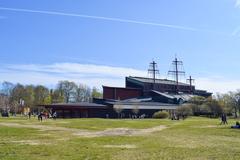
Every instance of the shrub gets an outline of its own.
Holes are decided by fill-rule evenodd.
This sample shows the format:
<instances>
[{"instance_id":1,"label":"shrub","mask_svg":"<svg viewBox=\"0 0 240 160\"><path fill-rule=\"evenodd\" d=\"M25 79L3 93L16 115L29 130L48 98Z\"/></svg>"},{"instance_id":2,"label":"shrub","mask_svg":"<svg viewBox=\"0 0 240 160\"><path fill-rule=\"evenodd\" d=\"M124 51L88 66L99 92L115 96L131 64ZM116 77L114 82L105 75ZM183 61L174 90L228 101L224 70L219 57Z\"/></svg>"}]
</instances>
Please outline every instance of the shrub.
<instances>
[{"instance_id":1,"label":"shrub","mask_svg":"<svg viewBox=\"0 0 240 160\"><path fill-rule=\"evenodd\" d=\"M156 112L153 114L153 118L160 119L165 119L169 117L169 113L165 111L157 111L159 112Z\"/></svg>"},{"instance_id":2,"label":"shrub","mask_svg":"<svg viewBox=\"0 0 240 160\"><path fill-rule=\"evenodd\" d=\"M176 110L176 112L177 116L181 116L183 119L187 117L188 116L192 115L192 110L191 106L187 105L185 105L178 107Z\"/></svg>"}]
</instances>

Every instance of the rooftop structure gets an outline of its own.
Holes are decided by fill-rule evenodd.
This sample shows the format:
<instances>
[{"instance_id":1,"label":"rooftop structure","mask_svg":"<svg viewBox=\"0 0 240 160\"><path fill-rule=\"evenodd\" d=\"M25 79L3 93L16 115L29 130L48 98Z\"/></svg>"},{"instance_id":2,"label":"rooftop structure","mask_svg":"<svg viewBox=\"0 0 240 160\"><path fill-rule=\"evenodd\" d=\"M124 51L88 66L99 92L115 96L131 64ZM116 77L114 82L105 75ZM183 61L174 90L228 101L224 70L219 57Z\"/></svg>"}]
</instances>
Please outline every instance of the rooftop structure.
<instances>
[{"instance_id":1,"label":"rooftop structure","mask_svg":"<svg viewBox=\"0 0 240 160\"><path fill-rule=\"evenodd\" d=\"M186 72L181 71L179 66L183 63L176 59L172 62L175 64L175 71L174 69L168 72L174 74L175 78L174 80L165 79L161 79L157 78L158 71L156 62L154 60L150 65L150 69L147 71L151 74L151 78L139 77L134 77L130 76L125 78L125 87L117 87L103 86L103 99L94 99L92 103L83 102L81 103L75 103L44 105L47 108L53 111L57 112L58 117L69 118L80 117L84 118L91 117L112 118L116 118L120 116L123 118L130 118L137 115L140 116L151 117L156 112L160 110L164 110L173 113L177 108L190 100L194 96L201 96L208 97L213 94L203 90L196 90L192 84L193 80L191 76L188 80L190 84L184 83L179 81L179 75L180 75Z\"/></svg>"}]
</instances>

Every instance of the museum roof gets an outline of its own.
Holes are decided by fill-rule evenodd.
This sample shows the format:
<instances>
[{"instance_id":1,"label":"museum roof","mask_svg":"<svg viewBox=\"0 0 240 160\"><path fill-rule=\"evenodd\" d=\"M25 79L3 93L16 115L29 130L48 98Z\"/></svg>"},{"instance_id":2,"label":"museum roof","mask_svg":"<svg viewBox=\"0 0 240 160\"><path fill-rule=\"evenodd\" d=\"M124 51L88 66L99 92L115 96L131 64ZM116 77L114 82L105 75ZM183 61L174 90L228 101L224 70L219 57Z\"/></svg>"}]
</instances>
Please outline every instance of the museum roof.
<instances>
[{"instance_id":1,"label":"museum roof","mask_svg":"<svg viewBox=\"0 0 240 160\"><path fill-rule=\"evenodd\" d=\"M144 83L154 83L154 80L152 78L138 77L134 77L130 76L126 78L137 81ZM155 79L155 83L163 84L176 85L176 81L165 79ZM179 81L178 85L189 86L189 84L180 82Z\"/></svg>"}]
</instances>

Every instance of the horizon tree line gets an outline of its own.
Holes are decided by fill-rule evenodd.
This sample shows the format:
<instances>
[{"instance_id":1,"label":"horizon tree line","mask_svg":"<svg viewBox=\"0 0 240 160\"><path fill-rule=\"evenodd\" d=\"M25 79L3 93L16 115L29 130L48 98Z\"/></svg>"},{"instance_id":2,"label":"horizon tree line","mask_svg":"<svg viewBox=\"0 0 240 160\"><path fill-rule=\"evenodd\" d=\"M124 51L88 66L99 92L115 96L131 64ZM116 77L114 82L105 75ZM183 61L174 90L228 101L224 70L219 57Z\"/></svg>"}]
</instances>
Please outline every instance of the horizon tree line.
<instances>
[{"instance_id":1,"label":"horizon tree line","mask_svg":"<svg viewBox=\"0 0 240 160\"><path fill-rule=\"evenodd\" d=\"M222 94L219 93L214 96L207 98L196 96L190 99L188 103L177 109L177 113L184 116L192 115L197 116L206 116L211 118L215 118L220 116L223 114L225 114L229 116L233 116L234 118L238 118L240 114L240 90L235 91L237 92L230 92Z\"/></svg>"},{"instance_id":2,"label":"horizon tree line","mask_svg":"<svg viewBox=\"0 0 240 160\"><path fill-rule=\"evenodd\" d=\"M9 111L12 113L19 113L22 107L28 107L35 110L38 106L47 104L60 103L68 103L87 102L91 102L92 98L102 98L102 92L95 87L91 88L84 84L78 84L74 82L65 80L63 81L59 81L54 89L50 89L43 85L24 85L19 83L15 84L6 81L2 83L2 86L0 92L0 111Z\"/></svg>"},{"instance_id":3,"label":"horizon tree line","mask_svg":"<svg viewBox=\"0 0 240 160\"><path fill-rule=\"evenodd\" d=\"M95 87L91 88L89 86L82 84L78 84L74 82L65 80L63 81L59 81L54 89L50 89L43 85L24 85L19 83L15 84L6 81L2 83L2 86L0 92L0 111L8 110L12 113L19 113L22 107L28 107L34 109L41 105L57 103L68 103L87 102L91 102L92 98L102 98L103 93ZM193 97L187 104L177 110L180 114L185 114L189 115L200 116L217 117L224 113L228 115L233 115L236 119L240 114L240 89L235 92L230 92L223 94L217 94L212 97L206 98L198 96Z\"/></svg>"}]
</instances>

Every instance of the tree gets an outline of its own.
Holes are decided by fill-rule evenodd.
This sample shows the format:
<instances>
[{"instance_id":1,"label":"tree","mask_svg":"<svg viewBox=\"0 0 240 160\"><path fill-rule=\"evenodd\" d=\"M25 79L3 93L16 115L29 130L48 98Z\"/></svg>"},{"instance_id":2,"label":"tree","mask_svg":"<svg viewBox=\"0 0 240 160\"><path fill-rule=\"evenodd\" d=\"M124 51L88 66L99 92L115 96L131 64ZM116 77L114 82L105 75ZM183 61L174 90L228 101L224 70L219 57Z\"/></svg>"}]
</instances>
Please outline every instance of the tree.
<instances>
[{"instance_id":1,"label":"tree","mask_svg":"<svg viewBox=\"0 0 240 160\"><path fill-rule=\"evenodd\" d=\"M222 106L223 106L223 110L224 112L229 114L234 113L235 118L239 117L238 116L239 109L240 103L239 104L240 100L240 93L238 92L230 92L226 94L218 94L217 99Z\"/></svg>"},{"instance_id":2,"label":"tree","mask_svg":"<svg viewBox=\"0 0 240 160\"><path fill-rule=\"evenodd\" d=\"M93 87L92 90L91 97L94 98L102 98L103 96L102 92L101 92L95 87Z\"/></svg>"},{"instance_id":3,"label":"tree","mask_svg":"<svg viewBox=\"0 0 240 160\"><path fill-rule=\"evenodd\" d=\"M206 103L207 106L208 104L208 108L209 107L211 112L214 117L218 117L219 116L223 113L223 107L224 106L220 105L219 101L218 101L215 99L210 98Z\"/></svg>"},{"instance_id":4,"label":"tree","mask_svg":"<svg viewBox=\"0 0 240 160\"><path fill-rule=\"evenodd\" d=\"M54 89L56 90L50 90L50 97L49 97L45 100L49 100L51 104L54 103L63 103L64 101L64 97L62 93L63 92L58 89Z\"/></svg>"},{"instance_id":5,"label":"tree","mask_svg":"<svg viewBox=\"0 0 240 160\"><path fill-rule=\"evenodd\" d=\"M190 103L188 104L191 108L194 116L198 116L202 113L201 110L201 106L204 104L199 105Z\"/></svg>"},{"instance_id":6,"label":"tree","mask_svg":"<svg viewBox=\"0 0 240 160\"><path fill-rule=\"evenodd\" d=\"M0 110L10 110L11 107L10 102L10 96L14 87L14 84L10 82L4 81L2 84L0 96Z\"/></svg>"},{"instance_id":7,"label":"tree","mask_svg":"<svg viewBox=\"0 0 240 160\"><path fill-rule=\"evenodd\" d=\"M10 82L4 81L2 84L2 88L1 92L7 96L11 96L10 95L14 87L14 84Z\"/></svg>"},{"instance_id":8,"label":"tree","mask_svg":"<svg viewBox=\"0 0 240 160\"><path fill-rule=\"evenodd\" d=\"M188 116L192 115L192 110L190 105L186 104L182 106L181 106L176 109L176 113L178 116L182 116L183 119L187 117Z\"/></svg>"},{"instance_id":9,"label":"tree","mask_svg":"<svg viewBox=\"0 0 240 160\"><path fill-rule=\"evenodd\" d=\"M165 119L169 117L169 113L165 111L157 111L159 112L155 112L152 117L156 119Z\"/></svg>"},{"instance_id":10,"label":"tree","mask_svg":"<svg viewBox=\"0 0 240 160\"><path fill-rule=\"evenodd\" d=\"M32 108L34 105L34 97L35 99L34 94L34 86L32 85L29 85L25 86L24 90L24 94L23 98L25 106L28 107Z\"/></svg>"},{"instance_id":11,"label":"tree","mask_svg":"<svg viewBox=\"0 0 240 160\"><path fill-rule=\"evenodd\" d=\"M75 102L86 102L90 101L91 95L91 90L88 86L83 84L79 84L76 91L75 98Z\"/></svg>"},{"instance_id":12,"label":"tree","mask_svg":"<svg viewBox=\"0 0 240 160\"><path fill-rule=\"evenodd\" d=\"M132 111L136 116L139 112L139 107L138 106L134 106L132 110Z\"/></svg>"},{"instance_id":13,"label":"tree","mask_svg":"<svg viewBox=\"0 0 240 160\"><path fill-rule=\"evenodd\" d=\"M115 106L114 105L114 110L117 112L118 116L119 119L120 117L120 115L123 110L122 106L117 106L119 105Z\"/></svg>"},{"instance_id":14,"label":"tree","mask_svg":"<svg viewBox=\"0 0 240 160\"><path fill-rule=\"evenodd\" d=\"M60 81L59 80L58 85L57 89L61 92L61 95L63 95L65 104L66 103L69 103L71 100L72 102L76 94L76 89L77 91L78 87L74 82L66 81L66 80L64 81Z\"/></svg>"},{"instance_id":15,"label":"tree","mask_svg":"<svg viewBox=\"0 0 240 160\"><path fill-rule=\"evenodd\" d=\"M235 92L237 93L229 92L230 100L231 98L231 103L235 118L238 118L238 115L240 111L240 92L239 91Z\"/></svg>"},{"instance_id":16,"label":"tree","mask_svg":"<svg viewBox=\"0 0 240 160\"><path fill-rule=\"evenodd\" d=\"M0 94L0 111L5 111L9 109L9 97L4 94Z\"/></svg>"},{"instance_id":17,"label":"tree","mask_svg":"<svg viewBox=\"0 0 240 160\"><path fill-rule=\"evenodd\" d=\"M203 115L211 115L212 113L210 107L206 104L201 104L203 105L199 106L200 110L200 114Z\"/></svg>"},{"instance_id":18,"label":"tree","mask_svg":"<svg viewBox=\"0 0 240 160\"><path fill-rule=\"evenodd\" d=\"M35 95L34 90L34 86L32 85L28 85L24 86L20 84L16 84L18 85L15 85L11 92L11 93L9 97L10 110L15 113L17 111L22 110L18 107L28 107L30 108L34 107Z\"/></svg>"},{"instance_id":19,"label":"tree","mask_svg":"<svg viewBox=\"0 0 240 160\"><path fill-rule=\"evenodd\" d=\"M10 97L10 102L11 104L15 104L17 102L19 105L20 99L23 99L25 95L24 94L25 90L24 86L20 84L16 84L14 88L12 90Z\"/></svg>"},{"instance_id":20,"label":"tree","mask_svg":"<svg viewBox=\"0 0 240 160\"><path fill-rule=\"evenodd\" d=\"M240 113L240 90L237 90L236 95L237 106L238 112L238 116Z\"/></svg>"},{"instance_id":21,"label":"tree","mask_svg":"<svg viewBox=\"0 0 240 160\"><path fill-rule=\"evenodd\" d=\"M192 97L189 101L189 103L197 105L201 105L206 102L206 98L205 98L201 96L196 96Z\"/></svg>"},{"instance_id":22,"label":"tree","mask_svg":"<svg viewBox=\"0 0 240 160\"><path fill-rule=\"evenodd\" d=\"M206 98L199 96L195 96L193 97L189 100L189 104L187 104L191 107L193 114L193 115L198 116L201 114L201 105L202 105L206 102Z\"/></svg>"},{"instance_id":23,"label":"tree","mask_svg":"<svg viewBox=\"0 0 240 160\"><path fill-rule=\"evenodd\" d=\"M11 101L9 105L10 107L10 112L14 114L17 114L15 113L19 112L19 103L16 101Z\"/></svg>"},{"instance_id":24,"label":"tree","mask_svg":"<svg viewBox=\"0 0 240 160\"><path fill-rule=\"evenodd\" d=\"M49 89L41 85L37 85L39 86L34 87L34 105L48 104L52 101L46 99L49 98L50 98Z\"/></svg>"}]
</instances>

